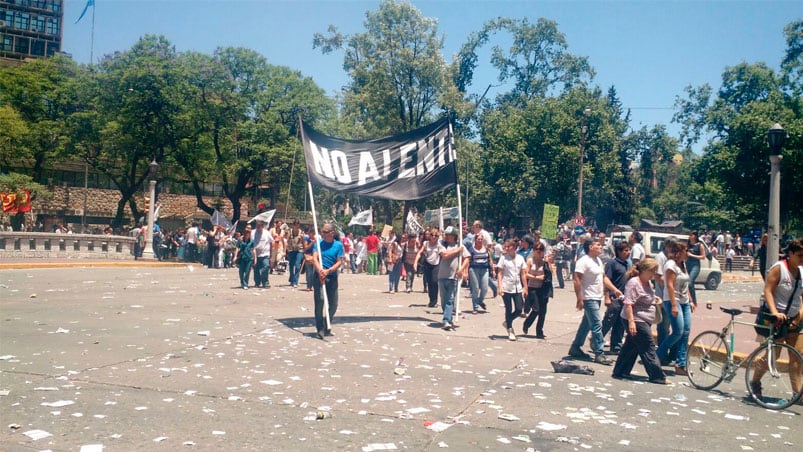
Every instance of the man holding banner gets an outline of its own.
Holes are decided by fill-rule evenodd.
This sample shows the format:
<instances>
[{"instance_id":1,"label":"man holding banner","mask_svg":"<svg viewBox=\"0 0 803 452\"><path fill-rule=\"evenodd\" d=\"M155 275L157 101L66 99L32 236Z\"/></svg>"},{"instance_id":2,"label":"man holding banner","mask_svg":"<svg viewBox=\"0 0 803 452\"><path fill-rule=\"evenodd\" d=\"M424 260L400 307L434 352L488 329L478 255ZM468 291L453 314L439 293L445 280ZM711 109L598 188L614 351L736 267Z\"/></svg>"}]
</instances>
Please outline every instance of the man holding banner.
<instances>
[{"instance_id":1,"label":"man holding banner","mask_svg":"<svg viewBox=\"0 0 803 452\"><path fill-rule=\"evenodd\" d=\"M315 271L313 277L314 301L314 310L316 329L316 337L323 340L325 336L332 336L331 322L337 310L338 304L338 276L344 255L342 242L334 240L334 227L325 223L321 230L322 240L317 240L313 247L313 263ZM324 297L323 290L325 290L328 303L328 321L324 314Z\"/></svg>"}]
</instances>

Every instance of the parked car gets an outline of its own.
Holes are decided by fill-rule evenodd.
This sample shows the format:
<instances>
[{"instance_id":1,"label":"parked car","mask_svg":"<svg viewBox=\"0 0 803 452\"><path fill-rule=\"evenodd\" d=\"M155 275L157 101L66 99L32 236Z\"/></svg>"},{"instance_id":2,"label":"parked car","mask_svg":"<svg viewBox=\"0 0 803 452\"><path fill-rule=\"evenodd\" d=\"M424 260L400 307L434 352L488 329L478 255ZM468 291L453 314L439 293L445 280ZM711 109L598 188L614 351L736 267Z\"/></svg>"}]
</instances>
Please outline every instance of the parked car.
<instances>
[{"instance_id":1,"label":"parked car","mask_svg":"<svg viewBox=\"0 0 803 452\"><path fill-rule=\"evenodd\" d=\"M718 259L701 259L701 268L700 273L696 279L695 284L702 285L708 290L716 290L721 282L722 274ZM645 231L640 231L643 237L642 244L648 257L653 257L661 252L663 244L667 237L673 236L680 241L688 241L688 235L682 234L669 233ZM614 244L622 240L628 240L632 232L630 231L617 231L611 236L611 240Z\"/></svg>"}]
</instances>

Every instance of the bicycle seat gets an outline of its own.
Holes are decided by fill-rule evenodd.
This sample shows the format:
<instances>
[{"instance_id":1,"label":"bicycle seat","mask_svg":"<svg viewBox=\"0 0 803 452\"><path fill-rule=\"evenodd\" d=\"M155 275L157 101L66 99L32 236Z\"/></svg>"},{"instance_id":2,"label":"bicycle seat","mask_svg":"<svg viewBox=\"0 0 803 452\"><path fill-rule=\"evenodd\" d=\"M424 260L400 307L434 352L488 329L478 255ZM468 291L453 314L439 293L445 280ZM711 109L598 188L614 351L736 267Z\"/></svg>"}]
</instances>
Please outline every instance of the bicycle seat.
<instances>
[{"instance_id":1,"label":"bicycle seat","mask_svg":"<svg viewBox=\"0 0 803 452\"><path fill-rule=\"evenodd\" d=\"M739 309L735 309L720 307L720 310L724 312L733 316L737 316L745 312Z\"/></svg>"}]
</instances>

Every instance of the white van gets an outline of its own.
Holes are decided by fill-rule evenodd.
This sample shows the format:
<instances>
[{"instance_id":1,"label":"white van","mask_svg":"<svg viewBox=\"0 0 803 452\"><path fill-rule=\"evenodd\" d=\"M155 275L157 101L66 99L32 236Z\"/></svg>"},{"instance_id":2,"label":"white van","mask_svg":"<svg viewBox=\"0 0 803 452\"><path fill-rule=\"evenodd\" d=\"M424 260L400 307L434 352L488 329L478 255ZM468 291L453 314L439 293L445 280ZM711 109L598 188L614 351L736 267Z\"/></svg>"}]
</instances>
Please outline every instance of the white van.
<instances>
[{"instance_id":1,"label":"white van","mask_svg":"<svg viewBox=\"0 0 803 452\"><path fill-rule=\"evenodd\" d=\"M696 279L694 284L701 284L708 290L716 290L721 281L722 277L721 269L718 260L714 259L702 259L700 273ZM647 256L653 257L662 251L663 244L667 237L673 236L680 241L688 241L688 235L671 233L643 231L639 231L643 237L642 244L645 249ZM613 244L623 240L627 241L632 233L629 231L612 232L610 239Z\"/></svg>"}]
</instances>

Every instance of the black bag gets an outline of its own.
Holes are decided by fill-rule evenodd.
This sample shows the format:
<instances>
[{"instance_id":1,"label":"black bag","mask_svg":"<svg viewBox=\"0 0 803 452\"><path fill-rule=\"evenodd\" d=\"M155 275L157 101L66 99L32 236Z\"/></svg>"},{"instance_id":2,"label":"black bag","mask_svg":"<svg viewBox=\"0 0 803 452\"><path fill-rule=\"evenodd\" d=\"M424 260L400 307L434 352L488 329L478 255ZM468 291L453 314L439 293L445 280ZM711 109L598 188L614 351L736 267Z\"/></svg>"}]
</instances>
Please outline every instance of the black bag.
<instances>
[{"instance_id":1,"label":"black bag","mask_svg":"<svg viewBox=\"0 0 803 452\"><path fill-rule=\"evenodd\" d=\"M773 339L783 338L788 335L791 321L787 316L791 307L794 296L797 290L800 279L795 279L795 285L787 302L784 313L787 317L786 321L779 321L770 312L763 294L761 297L761 307L755 321L756 325L754 328L757 334L764 337L769 337L769 326L774 324L773 329Z\"/></svg>"}]
</instances>

